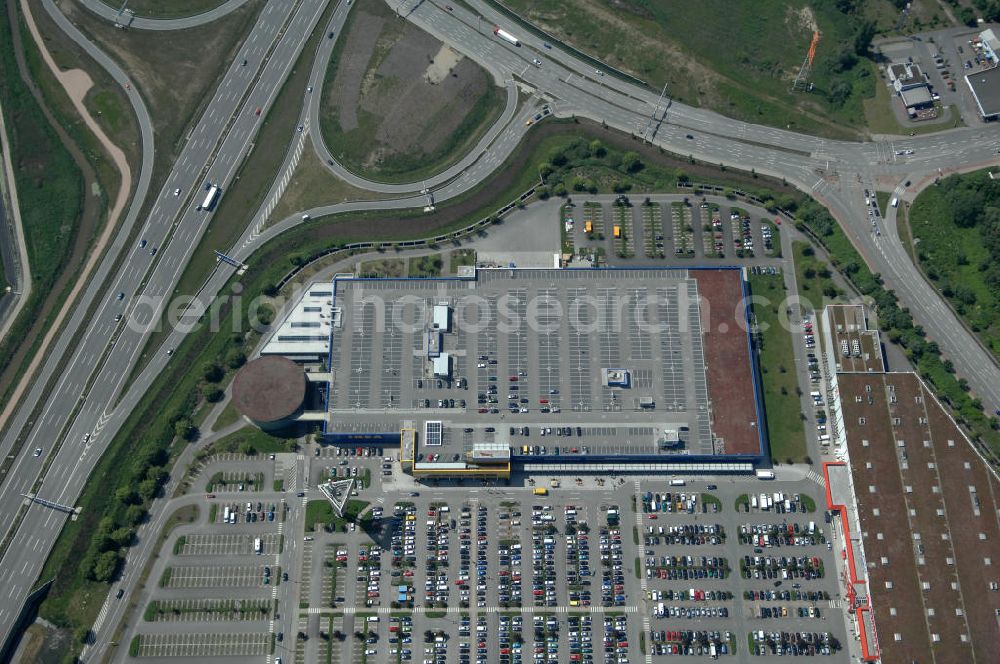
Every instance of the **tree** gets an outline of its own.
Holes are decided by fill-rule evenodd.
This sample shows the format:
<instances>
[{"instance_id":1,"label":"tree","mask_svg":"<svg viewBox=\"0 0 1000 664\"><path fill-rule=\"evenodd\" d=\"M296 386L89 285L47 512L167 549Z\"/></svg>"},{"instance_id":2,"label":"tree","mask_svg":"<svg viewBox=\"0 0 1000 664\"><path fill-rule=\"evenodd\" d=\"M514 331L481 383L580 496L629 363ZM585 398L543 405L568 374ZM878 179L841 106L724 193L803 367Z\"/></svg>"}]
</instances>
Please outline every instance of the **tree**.
<instances>
[{"instance_id":1,"label":"tree","mask_svg":"<svg viewBox=\"0 0 1000 664\"><path fill-rule=\"evenodd\" d=\"M226 365L233 369L237 369L245 363L247 358L241 349L237 348L231 348L226 354L225 361Z\"/></svg>"},{"instance_id":2,"label":"tree","mask_svg":"<svg viewBox=\"0 0 1000 664\"><path fill-rule=\"evenodd\" d=\"M116 489L114 496L116 501L126 505L133 505L140 502L140 498L134 489L130 486L126 484Z\"/></svg>"},{"instance_id":3,"label":"tree","mask_svg":"<svg viewBox=\"0 0 1000 664\"><path fill-rule=\"evenodd\" d=\"M628 173L633 173L642 169L643 167L639 154L633 151L626 151L622 157L622 162L621 166L624 171Z\"/></svg>"},{"instance_id":4,"label":"tree","mask_svg":"<svg viewBox=\"0 0 1000 664\"><path fill-rule=\"evenodd\" d=\"M206 401L210 403L216 403L224 398L224 392L216 384L209 383L202 386L202 394Z\"/></svg>"},{"instance_id":5,"label":"tree","mask_svg":"<svg viewBox=\"0 0 1000 664\"><path fill-rule=\"evenodd\" d=\"M134 530L129 527L123 527L117 529L111 534L111 538L115 543L119 549L130 545L134 537Z\"/></svg>"},{"instance_id":6,"label":"tree","mask_svg":"<svg viewBox=\"0 0 1000 664\"><path fill-rule=\"evenodd\" d=\"M958 17L961 22L968 26L973 27L977 26L977 18L973 9L964 5L959 11Z\"/></svg>"},{"instance_id":7,"label":"tree","mask_svg":"<svg viewBox=\"0 0 1000 664\"><path fill-rule=\"evenodd\" d=\"M146 511L144 507L140 505L130 505L125 512L124 518L127 524L134 527L138 525L146 517Z\"/></svg>"},{"instance_id":8,"label":"tree","mask_svg":"<svg viewBox=\"0 0 1000 664\"><path fill-rule=\"evenodd\" d=\"M156 496L160 484L153 479L146 478L140 482L137 487L137 491L144 502L149 502Z\"/></svg>"},{"instance_id":9,"label":"tree","mask_svg":"<svg viewBox=\"0 0 1000 664\"><path fill-rule=\"evenodd\" d=\"M91 578L96 581L106 583L110 582L114 577L117 571L120 561L119 554L115 551L105 551L97 556L90 571Z\"/></svg>"},{"instance_id":10,"label":"tree","mask_svg":"<svg viewBox=\"0 0 1000 664\"><path fill-rule=\"evenodd\" d=\"M203 368L203 376L204 380L213 383L219 382L224 377L225 373L221 365L217 362L213 362L206 364Z\"/></svg>"},{"instance_id":11,"label":"tree","mask_svg":"<svg viewBox=\"0 0 1000 664\"><path fill-rule=\"evenodd\" d=\"M196 430L191 420L186 418L180 418L175 424L175 435L180 438L186 440L191 440Z\"/></svg>"},{"instance_id":12,"label":"tree","mask_svg":"<svg viewBox=\"0 0 1000 664\"><path fill-rule=\"evenodd\" d=\"M865 20L860 26L854 37L854 49L856 54L863 57L867 57L871 44L872 40L876 32L875 24L870 20Z\"/></svg>"},{"instance_id":13,"label":"tree","mask_svg":"<svg viewBox=\"0 0 1000 664\"><path fill-rule=\"evenodd\" d=\"M851 86L843 80L837 80L833 85L827 97L831 104L837 107L841 107L846 103L852 92Z\"/></svg>"},{"instance_id":14,"label":"tree","mask_svg":"<svg viewBox=\"0 0 1000 664\"><path fill-rule=\"evenodd\" d=\"M598 138L594 140L589 143L589 151L592 156L600 158L606 155L606 149Z\"/></svg>"}]
</instances>

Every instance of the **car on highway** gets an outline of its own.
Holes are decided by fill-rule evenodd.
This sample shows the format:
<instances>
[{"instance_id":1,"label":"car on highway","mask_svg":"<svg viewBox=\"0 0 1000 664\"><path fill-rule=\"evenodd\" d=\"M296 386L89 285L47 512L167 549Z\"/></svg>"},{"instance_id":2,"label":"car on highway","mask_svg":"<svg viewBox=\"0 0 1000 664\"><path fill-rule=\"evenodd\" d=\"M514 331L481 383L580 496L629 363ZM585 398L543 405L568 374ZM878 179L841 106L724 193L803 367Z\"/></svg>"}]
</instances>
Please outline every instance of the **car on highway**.
<instances>
[{"instance_id":1,"label":"car on highway","mask_svg":"<svg viewBox=\"0 0 1000 664\"><path fill-rule=\"evenodd\" d=\"M122 317L122 315L121 313L117 313L115 317L115 322L117 322L121 321Z\"/></svg>"},{"instance_id":2,"label":"car on highway","mask_svg":"<svg viewBox=\"0 0 1000 664\"><path fill-rule=\"evenodd\" d=\"M118 298L116 299L120 301L124 299L124 294L123 292L119 292L116 297Z\"/></svg>"},{"instance_id":3,"label":"car on highway","mask_svg":"<svg viewBox=\"0 0 1000 664\"><path fill-rule=\"evenodd\" d=\"M33 455L35 457L40 457L42 453L42 449L43 448L39 447L35 449Z\"/></svg>"},{"instance_id":4,"label":"car on highway","mask_svg":"<svg viewBox=\"0 0 1000 664\"><path fill-rule=\"evenodd\" d=\"M544 48L548 49L552 49L552 45L551 44L547 42L543 42L543 44Z\"/></svg>"},{"instance_id":5,"label":"car on highway","mask_svg":"<svg viewBox=\"0 0 1000 664\"><path fill-rule=\"evenodd\" d=\"M155 256L155 255L157 251L157 247L152 247L149 252L151 256Z\"/></svg>"},{"instance_id":6,"label":"car on highway","mask_svg":"<svg viewBox=\"0 0 1000 664\"><path fill-rule=\"evenodd\" d=\"M307 87L307 93L312 93L313 89L313 87L314 86L310 85L308 86Z\"/></svg>"},{"instance_id":7,"label":"car on highway","mask_svg":"<svg viewBox=\"0 0 1000 664\"><path fill-rule=\"evenodd\" d=\"M595 69L594 71L596 75L600 76L604 76L605 73L603 71L599 69Z\"/></svg>"},{"instance_id":8,"label":"car on highway","mask_svg":"<svg viewBox=\"0 0 1000 664\"><path fill-rule=\"evenodd\" d=\"M303 133L304 126L301 124L297 126L297 132L301 133L302 131Z\"/></svg>"},{"instance_id":9,"label":"car on highway","mask_svg":"<svg viewBox=\"0 0 1000 664\"><path fill-rule=\"evenodd\" d=\"M140 249L141 248L145 248L146 244L147 246L147 241L144 239L142 239L139 244Z\"/></svg>"},{"instance_id":10,"label":"car on highway","mask_svg":"<svg viewBox=\"0 0 1000 664\"><path fill-rule=\"evenodd\" d=\"M82 441L85 445L89 440L91 435L89 432L84 434L82 438Z\"/></svg>"},{"instance_id":11,"label":"car on highway","mask_svg":"<svg viewBox=\"0 0 1000 664\"><path fill-rule=\"evenodd\" d=\"M119 588L117 592L116 593L116 599L120 599L123 597L124 593L124 589Z\"/></svg>"},{"instance_id":12,"label":"car on highway","mask_svg":"<svg viewBox=\"0 0 1000 664\"><path fill-rule=\"evenodd\" d=\"M181 191L181 189L179 188L175 188L173 192L173 195L176 197L180 195Z\"/></svg>"},{"instance_id":13,"label":"car on highway","mask_svg":"<svg viewBox=\"0 0 1000 664\"><path fill-rule=\"evenodd\" d=\"M260 116L262 110L261 107L257 107L255 111L255 115L258 116Z\"/></svg>"},{"instance_id":14,"label":"car on highway","mask_svg":"<svg viewBox=\"0 0 1000 664\"><path fill-rule=\"evenodd\" d=\"M532 60L532 62L536 67L540 67L542 63L540 59L535 58L535 59Z\"/></svg>"}]
</instances>

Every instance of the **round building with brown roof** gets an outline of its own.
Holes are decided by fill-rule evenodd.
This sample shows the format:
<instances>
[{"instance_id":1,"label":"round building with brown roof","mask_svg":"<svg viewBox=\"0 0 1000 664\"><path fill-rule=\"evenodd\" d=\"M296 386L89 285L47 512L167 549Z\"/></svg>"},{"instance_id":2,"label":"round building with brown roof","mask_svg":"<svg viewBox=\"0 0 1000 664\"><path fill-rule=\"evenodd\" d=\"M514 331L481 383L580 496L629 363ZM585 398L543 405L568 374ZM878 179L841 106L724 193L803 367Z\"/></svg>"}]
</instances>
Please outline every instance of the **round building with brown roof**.
<instances>
[{"instance_id":1,"label":"round building with brown roof","mask_svg":"<svg viewBox=\"0 0 1000 664\"><path fill-rule=\"evenodd\" d=\"M303 408L306 392L307 380L303 369L293 361L281 356L264 356L247 363L237 374L233 382L232 395L233 405L242 415L262 429L280 429L292 424Z\"/></svg>"}]
</instances>

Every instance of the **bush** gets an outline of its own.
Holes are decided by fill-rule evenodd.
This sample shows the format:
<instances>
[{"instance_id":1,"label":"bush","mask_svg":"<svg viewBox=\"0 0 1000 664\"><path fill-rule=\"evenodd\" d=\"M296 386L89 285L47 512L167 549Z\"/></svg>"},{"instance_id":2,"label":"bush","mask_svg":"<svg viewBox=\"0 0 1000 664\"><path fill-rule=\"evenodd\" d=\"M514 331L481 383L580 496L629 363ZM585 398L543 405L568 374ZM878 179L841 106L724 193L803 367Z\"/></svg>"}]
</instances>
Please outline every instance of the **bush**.
<instances>
[{"instance_id":1,"label":"bush","mask_svg":"<svg viewBox=\"0 0 1000 664\"><path fill-rule=\"evenodd\" d=\"M216 403L222 400L224 393L217 385L209 383L204 385L202 388L202 393L205 400L211 403Z\"/></svg>"},{"instance_id":2,"label":"bush","mask_svg":"<svg viewBox=\"0 0 1000 664\"><path fill-rule=\"evenodd\" d=\"M237 369L244 365L247 359L246 356L240 348L232 348L226 353L225 362L228 367L232 369Z\"/></svg>"},{"instance_id":3,"label":"bush","mask_svg":"<svg viewBox=\"0 0 1000 664\"><path fill-rule=\"evenodd\" d=\"M203 368L203 379L212 383L216 383L222 380L225 375L225 371L220 364L216 362L206 364Z\"/></svg>"}]
</instances>

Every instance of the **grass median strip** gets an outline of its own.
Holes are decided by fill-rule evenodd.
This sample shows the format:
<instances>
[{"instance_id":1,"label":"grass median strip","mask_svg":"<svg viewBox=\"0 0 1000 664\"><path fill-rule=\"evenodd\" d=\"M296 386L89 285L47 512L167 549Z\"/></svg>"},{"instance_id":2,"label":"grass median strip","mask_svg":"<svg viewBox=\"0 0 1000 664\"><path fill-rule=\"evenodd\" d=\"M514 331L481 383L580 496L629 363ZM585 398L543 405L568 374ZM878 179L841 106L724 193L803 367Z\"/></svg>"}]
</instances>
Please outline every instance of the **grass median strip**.
<instances>
[{"instance_id":1,"label":"grass median strip","mask_svg":"<svg viewBox=\"0 0 1000 664\"><path fill-rule=\"evenodd\" d=\"M770 449L772 459L780 461L801 461L806 455L806 441L799 400L799 388L791 335L787 328L787 317L783 314L787 295L782 275L764 275L752 274L750 278L750 289L754 298L753 309L756 325L756 346L759 358Z\"/></svg>"}]
</instances>

